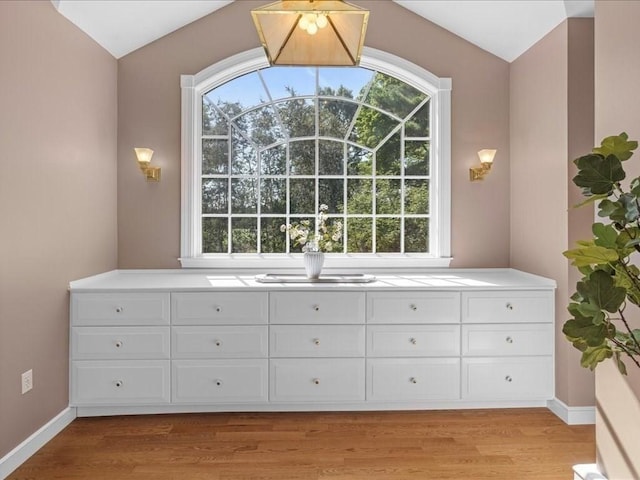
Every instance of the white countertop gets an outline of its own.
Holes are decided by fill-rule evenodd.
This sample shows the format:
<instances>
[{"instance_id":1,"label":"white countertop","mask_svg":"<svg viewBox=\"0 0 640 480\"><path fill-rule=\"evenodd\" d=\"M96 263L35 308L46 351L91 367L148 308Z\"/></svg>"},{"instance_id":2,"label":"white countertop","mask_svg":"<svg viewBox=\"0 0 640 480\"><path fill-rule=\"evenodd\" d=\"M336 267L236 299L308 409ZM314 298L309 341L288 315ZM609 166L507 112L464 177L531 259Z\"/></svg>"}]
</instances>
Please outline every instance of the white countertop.
<instances>
[{"instance_id":1,"label":"white countertop","mask_svg":"<svg viewBox=\"0 0 640 480\"><path fill-rule=\"evenodd\" d=\"M175 270L116 270L70 282L70 291L76 293L85 292L138 291L207 291L249 289L254 290L328 290L343 289L369 291L404 289L402 290L519 290L553 290L556 286L556 281L513 269L452 269L434 270L427 273L387 273L375 274L376 280L369 283L261 283L255 280L256 274L221 274L208 270L177 269Z\"/></svg>"}]
</instances>

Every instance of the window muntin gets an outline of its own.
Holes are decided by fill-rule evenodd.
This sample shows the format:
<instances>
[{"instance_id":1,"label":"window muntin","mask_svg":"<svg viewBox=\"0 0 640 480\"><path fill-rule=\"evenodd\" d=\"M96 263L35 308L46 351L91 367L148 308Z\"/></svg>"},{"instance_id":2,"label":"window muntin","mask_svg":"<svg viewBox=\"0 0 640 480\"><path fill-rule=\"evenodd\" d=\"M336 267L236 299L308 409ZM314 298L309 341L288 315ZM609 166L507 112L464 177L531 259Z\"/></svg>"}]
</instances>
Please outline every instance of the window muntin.
<instances>
[{"instance_id":1,"label":"window muntin","mask_svg":"<svg viewBox=\"0 0 640 480\"><path fill-rule=\"evenodd\" d=\"M321 203L328 206L329 222L341 221L345 226L343 239L333 249L340 253L429 253L430 121L430 96L400 80L384 73L360 67L348 69L292 67L268 67L237 77L202 94L202 172L202 253L287 253L301 250L293 246L279 226L306 218L314 219Z\"/></svg>"}]
</instances>

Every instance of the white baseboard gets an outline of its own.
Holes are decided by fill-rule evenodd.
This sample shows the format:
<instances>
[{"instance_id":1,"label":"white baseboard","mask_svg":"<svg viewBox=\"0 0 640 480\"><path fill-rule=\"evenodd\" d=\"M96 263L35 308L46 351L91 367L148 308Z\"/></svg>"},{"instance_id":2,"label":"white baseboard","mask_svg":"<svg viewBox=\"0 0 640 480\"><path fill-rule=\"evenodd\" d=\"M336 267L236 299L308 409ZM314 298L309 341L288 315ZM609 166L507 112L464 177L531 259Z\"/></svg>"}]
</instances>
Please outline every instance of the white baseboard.
<instances>
[{"instance_id":1,"label":"white baseboard","mask_svg":"<svg viewBox=\"0 0 640 480\"><path fill-rule=\"evenodd\" d=\"M595 424L595 406L590 406L572 407L567 405L559 399L555 398L547 402L547 408L569 425Z\"/></svg>"},{"instance_id":2,"label":"white baseboard","mask_svg":"<svg viewBox=\"0 0 640 480\"><path fill-rule=\"evenodd\" d=\"M574 480L608 480L599 471L596 464L579 464L573 466L574 476Z\"/></svg>"},{"instance_id":3,"label":"white baseboard","mask_svg":"<svg viewBox=\"0 0 640 480\"><path fill-rule=\"evenodd\" d=\"M4 479L60 432L76 418L76 409L73 407L68 407L57 415L2 458L0 460L0 479Z\"/></svg>"}]
</instances>

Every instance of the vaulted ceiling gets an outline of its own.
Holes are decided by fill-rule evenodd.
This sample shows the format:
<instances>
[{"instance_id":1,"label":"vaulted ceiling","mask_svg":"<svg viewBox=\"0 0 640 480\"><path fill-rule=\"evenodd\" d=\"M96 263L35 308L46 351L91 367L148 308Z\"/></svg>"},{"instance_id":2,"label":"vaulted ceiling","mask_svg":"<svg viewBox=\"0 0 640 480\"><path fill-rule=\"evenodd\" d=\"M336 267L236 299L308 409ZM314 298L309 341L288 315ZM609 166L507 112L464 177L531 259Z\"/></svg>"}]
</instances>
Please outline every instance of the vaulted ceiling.
<instances>
[{"instance_id":1,"label":"vaulted ceiling","mask_svg":"<svg viewBox=\"0 0 640 480\"><path fill-rule=\"evenodd\" d=\"M392 0L400 5L507 61L511 62L568 17L593 17L594 0ZM117 58L121 57L159 38L223 7L235 0L51 0L59 12L79 27Z\"/></svg>"}]
</instances>

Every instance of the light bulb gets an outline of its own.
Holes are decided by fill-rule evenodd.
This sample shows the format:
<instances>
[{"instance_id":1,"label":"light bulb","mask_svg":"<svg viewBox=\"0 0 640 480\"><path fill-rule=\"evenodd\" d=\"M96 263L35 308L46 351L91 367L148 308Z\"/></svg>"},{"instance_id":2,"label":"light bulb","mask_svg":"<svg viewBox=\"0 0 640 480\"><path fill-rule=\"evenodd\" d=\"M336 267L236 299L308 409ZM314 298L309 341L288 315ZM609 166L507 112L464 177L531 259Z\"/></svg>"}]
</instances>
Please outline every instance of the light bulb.
<instances>
[{"instance_id":1,"label":"light bulb","mask_svg":"<svg viewBox=\"0 0 640 480\"><path fill-rule=\"evenodd\" d=\"M317 16L316 23L319 28L325 28L328 24L328 20L326 15L325 15L322 14Z\"/></svg>"},{"instance_id":2,"label":"light bulb","mask_svg":"<svg viewBox=\"0 0 640 480\"><path fill-rule=\"evenodd\" d=\"M317 33L318 29L318 27L316 23L314 22L315 23L310 23L307 28L307 33L311 35L315 35Z\"/></svg>"},{"instance_id":3,"label":"light bulb","mask_svg":"<svg viewBox=\"0 0 640 480\"><path fill-rule=\"evenodd\" d=\"M309 21L306 15L303 15L299 21L299 23L298 24L300 28L306 31L309 25Z\"/></svg>"}]
</instances>

